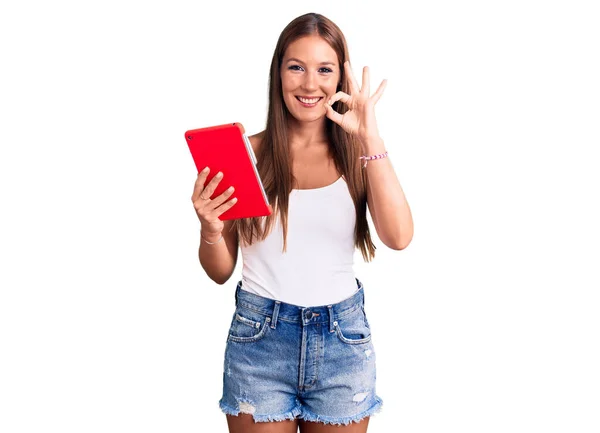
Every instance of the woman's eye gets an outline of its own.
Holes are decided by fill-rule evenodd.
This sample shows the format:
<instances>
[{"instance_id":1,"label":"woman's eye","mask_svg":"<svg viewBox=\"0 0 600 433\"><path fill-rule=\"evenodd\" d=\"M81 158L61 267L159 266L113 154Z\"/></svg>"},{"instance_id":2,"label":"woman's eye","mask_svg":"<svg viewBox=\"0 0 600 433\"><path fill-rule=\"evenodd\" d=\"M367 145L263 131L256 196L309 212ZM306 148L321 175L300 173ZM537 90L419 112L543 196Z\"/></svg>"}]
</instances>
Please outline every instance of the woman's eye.
<instances>
[{"instance_id":1,"label":"woman's eye","mask_svg":"<svg viewBox=\"0 0 600 433\"><path fill-rule=\"evenodd\" d=\"M302 71L303 69L301 66L297 65L292 65L288 67L288 69L298 71ZM319 72L324 73L330 73L333 71L329 68L325 67L319 69Z\"/></svg>"}]
</instances>

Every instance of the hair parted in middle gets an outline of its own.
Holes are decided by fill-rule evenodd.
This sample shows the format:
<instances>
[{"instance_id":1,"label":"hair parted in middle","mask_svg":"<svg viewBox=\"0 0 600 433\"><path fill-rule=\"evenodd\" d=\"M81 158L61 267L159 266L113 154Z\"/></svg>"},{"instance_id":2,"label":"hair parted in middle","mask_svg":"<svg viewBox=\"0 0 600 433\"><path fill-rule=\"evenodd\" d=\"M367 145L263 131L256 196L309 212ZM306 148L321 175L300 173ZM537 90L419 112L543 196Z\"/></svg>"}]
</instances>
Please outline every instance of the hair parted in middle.
<instances>
[{"instance_id":1,"label":"hair parted in middle","mask_svg":"<svg viewBox=\"0 0 600 433\"><path fill-rule=\"evenodd\" d=\"M269 202L272 206L273 211L271 215L265 217L245 218L235 220L231 228L237 230L240 241L249 246L256 239L260 240L265 239L279 216L283 230L283 252L287 250L287 228L289 195L293 187L292 163L288 137L288 122L290 114L284 101L282 90L281 71L282 61L289 45L301 37L318 35L330 45L337 55L340 72L340 82L336 90L350 94L350 83L343 67L345 61L350 61L346 40L340 28L328 18L316 13L307 13L292 20L282 31L275 48L270 68L268 112L265 131L260 135L261 143L257 153L257 168ZM355 246L360 249L365 261L371 261L374 257L376 248L371 239L366 213L368 180L359 160L361 147L357 139L326 117L326 133L329 144L329 155L333 160L338 171L345 177L355 208L356 221L355 230ZM337 101L332 108L343 115L348 109L341 101Z\"/></svg>"}]
</instances>

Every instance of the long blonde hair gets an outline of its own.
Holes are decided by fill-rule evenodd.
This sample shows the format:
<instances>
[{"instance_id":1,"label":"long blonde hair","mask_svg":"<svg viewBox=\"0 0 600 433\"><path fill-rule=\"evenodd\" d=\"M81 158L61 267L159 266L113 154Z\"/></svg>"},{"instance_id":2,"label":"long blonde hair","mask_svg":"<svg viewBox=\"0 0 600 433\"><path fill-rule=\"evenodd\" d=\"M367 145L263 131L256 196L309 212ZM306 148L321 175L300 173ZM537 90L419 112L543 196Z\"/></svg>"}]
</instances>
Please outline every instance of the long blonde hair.
<instances>
[{"instance_id":1,"label":"long blonde hair","mask_svg":"<svg viewBox=\"0 0 600 433\"><path fill-rule=\"evenodd\" d=\"M287 134L289 113L283 98L280 70L283 57L288 46L299 38L315 34L323 38L336 51L341 71L341 83L337 90L350 94L350 86L342 66L349 58L348 48L344 35L336 24L320 14L309 13L296 18L287 25L280 35L274 52L270 69L268 114L265 128L257 155L257 167L269 202L272 206L273 212L268 217L236 219L231 228L237 230L240 241L250 246L255 239L262 240L270 233L279 215L283 231L283 252L287 250L287 224L289 196L293 186L292 163ZM372 241L366 216L367 202L367 177L360 164L360 142L326 117L326 133L330 144L329 153L338 171L345 177L350 193L355 205L356 218L355 233L355 246L360 249L365 261L371 261L374 257L376 248ZM344 113L347 109L345 105L338 101L332 106L337 112Z\"/></svg>"}]
</instances>

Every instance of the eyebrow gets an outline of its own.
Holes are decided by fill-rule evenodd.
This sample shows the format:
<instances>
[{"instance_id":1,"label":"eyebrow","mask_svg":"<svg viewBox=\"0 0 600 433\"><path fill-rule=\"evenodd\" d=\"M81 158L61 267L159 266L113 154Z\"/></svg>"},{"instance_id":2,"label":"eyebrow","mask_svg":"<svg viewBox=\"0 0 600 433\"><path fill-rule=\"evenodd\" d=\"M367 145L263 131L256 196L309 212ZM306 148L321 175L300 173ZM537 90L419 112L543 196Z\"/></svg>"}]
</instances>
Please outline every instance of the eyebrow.
<instances>
[{"instance_id":1,"label":"eyebrow","mask_svg":"<svg viewBox=\"0 0 600 433\"><path fill-rule=\"evenodd\" d=\"M319 65L329 65L336 66L336 63L328 61L323 62L319 63ZM304 64L304 62L296 58L289 58L286 63L293 61Z\"/></svg>"}]
</instances>

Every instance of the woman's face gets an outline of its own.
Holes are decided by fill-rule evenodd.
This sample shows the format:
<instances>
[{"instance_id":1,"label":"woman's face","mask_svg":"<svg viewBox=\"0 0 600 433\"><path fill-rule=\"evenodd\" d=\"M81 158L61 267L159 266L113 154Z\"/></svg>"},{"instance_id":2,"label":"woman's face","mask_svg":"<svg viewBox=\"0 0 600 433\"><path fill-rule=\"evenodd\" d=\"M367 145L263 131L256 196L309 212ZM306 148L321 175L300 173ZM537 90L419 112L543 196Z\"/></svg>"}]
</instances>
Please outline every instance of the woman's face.
<instances>
[{"instance_id":1,"label":"woman's face","mask_svg":"<svg viewBox=\"0 0 600 433\"><path fill-rule=\"evenodd\" d=\"M330 45L320 36L308 36L298 39L289 45L285 52L281 67L281 75L283 99L291 115L299 121L309 122L322 118L326 114L325 105L326 101L336 93L336 89L340 79L340 69L336 53Z\"/></svg>"}]
</instances>

